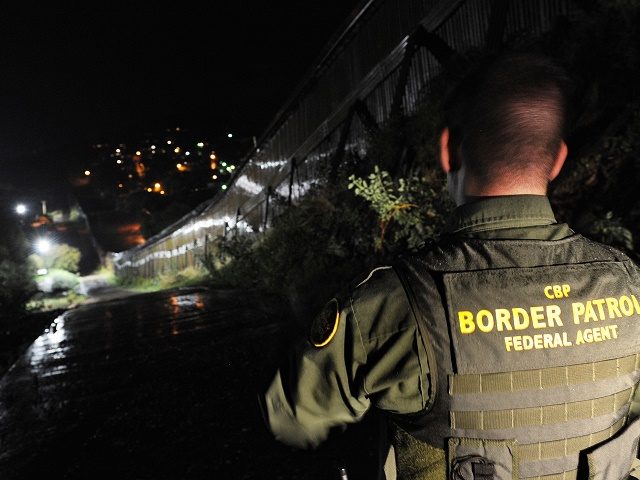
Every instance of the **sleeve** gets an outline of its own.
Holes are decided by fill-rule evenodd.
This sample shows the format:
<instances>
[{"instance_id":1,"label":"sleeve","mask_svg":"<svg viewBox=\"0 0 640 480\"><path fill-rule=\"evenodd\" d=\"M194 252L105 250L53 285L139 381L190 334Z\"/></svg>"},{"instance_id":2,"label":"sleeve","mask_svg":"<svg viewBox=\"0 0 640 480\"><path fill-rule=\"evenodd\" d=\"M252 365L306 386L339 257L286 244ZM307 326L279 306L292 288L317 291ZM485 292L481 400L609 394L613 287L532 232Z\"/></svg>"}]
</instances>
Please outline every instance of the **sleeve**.
<instances>
[{"instance_id":1,"label":"sleeve","mask_svg":"<svg viewBox=\"0 0 640 480\"><path fill-rule=\"evenodd\" d=\"M335 299L327 305L330 313L332 307L337 324L326 323L327 312L322 312L314 322L315 326L326 324L324 338L318 338L309 340L296 344L287 360L279 369L262 399L267 425L278 441L302 448L314 448L325 440L332 428L359 421L371 406L399 413L413 413L421 410L426 403L423 392L427 391L426 354L420 351L422 345L403 289L394 271L385 267L376 270L357 286L350 298L336 309ZM336 327L334 332L328 326Z\"/></svg>"}]
</instances>

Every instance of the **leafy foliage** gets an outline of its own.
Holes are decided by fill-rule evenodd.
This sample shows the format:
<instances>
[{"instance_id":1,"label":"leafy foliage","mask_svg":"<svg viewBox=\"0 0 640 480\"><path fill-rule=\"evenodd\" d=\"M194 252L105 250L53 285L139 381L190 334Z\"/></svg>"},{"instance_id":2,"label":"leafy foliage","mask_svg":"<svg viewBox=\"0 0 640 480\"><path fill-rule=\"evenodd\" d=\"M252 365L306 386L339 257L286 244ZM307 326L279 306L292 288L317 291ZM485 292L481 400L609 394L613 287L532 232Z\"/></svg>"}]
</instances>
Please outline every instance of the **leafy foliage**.
<instances>
[{"instance_id":1,"label":"leafy foliage","mask_svg":"<svg viewBox=\"0 0 640 480\"><path fill-rule=\"evenodd\" d=\"M369 233L373 223L366 207L347 190L338 185L318 188L304 197L299 204L291 207L275 219L271 228L255 241L241 236L220 241L218 250L210 255L224 258L219 265L210 260L207 264L215 284L258 288L271 292L285 293L290 299L295 311L303 318L313 314L333 295L363 271L374 248Z\"/></svg>"},{"instance_id":2,"label":"leafy foliage","mask_svg":"<svg viewBox=\"0 0 640 480\"><path fill-rule=\"evenodd\" d=\"M64 270L70 272L77 273L81 256L80 250L67 244L62 244L55 247L54 257L52 264L52 268Z\"/></svg>"},{"instance_id":3,"label":"leafy foliage","mask_svg":"<svg viewBox=\"0 0 640 480\"><path fill-rule=\"evenodd\" d=\"M54 247L51 252L49 252L45 255L32 254L29 258L32 264L37 268L43 268L63 270L74 273L78 273L81 257L81 253L79 249L67 244L61 244Z\"/></svg>"},{"instance_id":4,"label":"leafy foliage","mask_svg":"<svg viewBox=\"0 0 640 480\"><path fill-rule=\"evenodd\" d=\"M71 290L79 284L79 277L75 274L65 269L51 268L46 275L39 277L38 282L39 289L49 293L67 291Z\"/></svg>"},{"instance_id":5,"label":"leafy foliage","mask_svg":"<svg viewBox=\"0 0 640 480\"><path fill-rule=\"evenodd\" d=\"M378 215L380 235L375 238L375 247L381 251L386 245L390 251L406 250L415 251L429 238L433 238L444 224L445 212L449 207L444 180L432 171L428 175L414 176L407 180L401 177L394 180L388 172L382 170L376 165L373 172L365 179L350 175L348 188L353 190L356 195L366 200Z\"/></svg>"},{"instance_id":6,"label":"leafy foliage","mask_svg":"<svg viewBox=\"0 0 640 480\"><path fill-rule=\"evenodd\" d=\"M23 313L26 302L35 292L35 285L32 279L32 271L28 259L28 249L26 241L19 224L9 213L2 209L0 213L0 225L3 233L0 237L0 320L13 319Z\"/></svg>"}]
</instances>

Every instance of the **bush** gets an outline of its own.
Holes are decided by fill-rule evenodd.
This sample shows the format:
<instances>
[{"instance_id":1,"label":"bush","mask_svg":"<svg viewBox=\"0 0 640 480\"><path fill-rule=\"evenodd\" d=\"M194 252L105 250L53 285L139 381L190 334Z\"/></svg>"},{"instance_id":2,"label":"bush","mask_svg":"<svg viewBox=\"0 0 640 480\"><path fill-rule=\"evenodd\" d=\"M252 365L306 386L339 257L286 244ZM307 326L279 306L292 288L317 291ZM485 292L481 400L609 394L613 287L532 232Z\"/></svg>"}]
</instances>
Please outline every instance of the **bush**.
<instances>
[{"instance_id":1,"label":"bush","mask_svg":"<svg viewBox=\"0 0 640 480\"><path fill-rule=\"evenodd\" d=\"M38 284L38 289L44 292L48 293L69 291L79 285L79 278L75 273L60 269L50 269L48 273L38 278L37 282Z\"/></svg>"},{"instance_id":2,"label":"bush","mask_svg":"<svg viewBox=\"0 0 640 480\"><path fill-rule=\"evenodd\" d=\"M388 172L381 171L376 164L373 172L365 178L359 178L354 175L350 176L348 188L353 189L355 194L366 200L377 214L379 221L379 234L375 239L375 245L378 250L386 249L391 252L416 251L427 239L432 238L442 229L447 212L452 206L449 200L443 176L432 170L422 176L416 175L409 179L399 178L394 180Z\"/></svg>"},{"instance_id":3,"label":"bush","mask_svg":"<svg viewBox=\"0 0 640 480\"><path fill-rule=\"evenodd\" d=\"M334 186L317 187L303 198L298 205L292 206L274 220L270 229L254 241L242 236L219 241L217 249L211 253L207 265L214 284L241 287L252 286L269 292L286 294L298 318L308 319L325 303L350 281L363 272L370 261L375 261L373 243L370 233L375 224L367 206L338 182Z\"/></svg>"},{"instance_id":4,"label":"bush","mask_svg":"<svg viewBox=\"0 0 640 480\"><path fill-rule=\"evenodd\" d=\"M158 274L158 284L159 288L163 289L175 287L182 287L200 284L205 278L207 273L204 269L197 267L187 267L177 271L169 271Z\"/></svg>"},{"instance_id":5,"label":"bush","mask_svg":"<svg viewBox=\"0 0 640 480\"><path fill-rule=\"evenodd\" d=\"M37 268L42 268L64 270L74 273L77 273L79 269L79 264L81 257L81 253L79 249L66 244L61 244L54 247L53 250L45 255L31 254L30 259L31 263Z\"/></svg>"},{"instance_id":6,"label":"bush","mask_svg":"<svg viewBox=\"0 0 640 480\"><path fill-rule=\"evenodd\" d=\"M0 319L12 318L23 313L27 301L36 291L32 276L33 272L28 260L28 249L26 241L19 224L11 214L3 209L0 212L0 227L2 231L0 238Z\"/></svg>"},{"instance_id":7,"label":"bush","mask_svg":"<svg viewBox=\"0 0 640 480\"><path fill-rule=\"evenodd\" d=\"M67 244L61 244L56 247L53 256L51 268L65 270L70 272L77 273L81 256L80 250Z\"/></svg>"}]
</instances>

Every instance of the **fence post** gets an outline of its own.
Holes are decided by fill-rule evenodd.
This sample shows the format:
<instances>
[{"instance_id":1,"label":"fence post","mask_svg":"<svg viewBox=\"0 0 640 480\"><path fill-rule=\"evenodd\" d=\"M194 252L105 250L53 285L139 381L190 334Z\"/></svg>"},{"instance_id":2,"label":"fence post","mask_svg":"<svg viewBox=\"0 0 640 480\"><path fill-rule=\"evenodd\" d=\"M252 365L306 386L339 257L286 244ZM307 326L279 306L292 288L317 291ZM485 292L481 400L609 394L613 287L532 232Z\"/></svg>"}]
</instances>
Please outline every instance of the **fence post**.
<instances>
[{"instance_id":1,"label":"fence post","mask_svg":"<svg viewBox=\"0 0 640 480\"><path fill-rule=\"evenodd\" d=\"M263 223L263 232L267 230L266 229L268 224L269 213L270 207L270 199L272 192L272 187L268 185L266 192L266 198L265 213Z\"/></svg>"},{"instance_id":2,"label":"fence post","mask_svg":"<svg viewBox=\"0 0 640 480\"><path fill-rule=\"evenodd\" d=\"M292 156L291 160L290 175L289 181L288 202L289 207L292 203L292 193L294 180L294 176L296 172L297 168L296 158Z\"/></svg>"}]
</instances>

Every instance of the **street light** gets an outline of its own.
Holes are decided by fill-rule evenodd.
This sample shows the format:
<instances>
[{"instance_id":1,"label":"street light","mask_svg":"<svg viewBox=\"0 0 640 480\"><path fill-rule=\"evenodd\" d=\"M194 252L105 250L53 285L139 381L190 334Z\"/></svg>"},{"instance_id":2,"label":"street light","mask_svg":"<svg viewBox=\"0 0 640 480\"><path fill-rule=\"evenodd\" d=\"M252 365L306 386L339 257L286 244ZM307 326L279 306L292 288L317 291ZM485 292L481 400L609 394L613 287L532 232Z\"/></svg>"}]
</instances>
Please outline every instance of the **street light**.
<instances>
[{"instance_id":1,"label":"street light","mask_svg":"<svg viewBox=\"0 0 640 480\"><path fill-rule=\"evenodd\" d=\"M16 213L19 215L23 215L27 212L27 208L26 205L22 204L17 204L15 208Z\"/></svg>"},{"instance_id":2,"label":"street light","mask_svg":"<svg viewBox=\"0 0 640 480\"><path fill-rule=\"evenodd\" d=\"M36 242L35 246L38 253L44 254L48 253L51 249L52 245L50 241L49 240L44 238L39 238Z\"/></svg>"}]
</instances>

